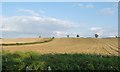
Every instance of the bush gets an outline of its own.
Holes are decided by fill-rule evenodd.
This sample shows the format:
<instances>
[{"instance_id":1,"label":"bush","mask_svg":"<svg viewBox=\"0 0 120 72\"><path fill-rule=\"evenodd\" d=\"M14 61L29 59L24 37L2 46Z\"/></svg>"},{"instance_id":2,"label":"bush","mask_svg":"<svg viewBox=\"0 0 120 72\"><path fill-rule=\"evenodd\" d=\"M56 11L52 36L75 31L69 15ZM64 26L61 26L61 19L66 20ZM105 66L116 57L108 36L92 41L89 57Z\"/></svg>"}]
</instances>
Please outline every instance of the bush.
<instances>
[{"instance_id":1,"label":"bush","mask_svg":"<svg viewBox=\"0 0 120 72\"><path fill-rule=\"evenodd\" d=\"M97 39L99 35L97 34L95 34L95 36Z\"/></svg>"}]
</instances>

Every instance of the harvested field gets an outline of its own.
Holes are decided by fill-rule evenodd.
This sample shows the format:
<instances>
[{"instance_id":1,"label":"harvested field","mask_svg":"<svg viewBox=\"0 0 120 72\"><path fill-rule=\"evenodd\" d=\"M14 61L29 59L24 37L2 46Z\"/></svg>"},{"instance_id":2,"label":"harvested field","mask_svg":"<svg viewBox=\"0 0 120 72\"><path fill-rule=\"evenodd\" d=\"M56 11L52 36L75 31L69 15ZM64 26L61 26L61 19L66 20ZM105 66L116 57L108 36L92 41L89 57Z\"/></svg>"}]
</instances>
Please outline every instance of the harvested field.
<instances>
[{"instance_id":1,"label":"harvested field","mask_svg":"<svg viewBox=\"0 0 120 72\"><path fill-rule=\"evenodd\" d=\"M10 38L12 39L9 38L7 39L0 39L0 42L3 43L7 44L12 43L20 43L33 42L44 41L49 39L51 38L12 38L14 39Z\"/></svg>"},{"instance_id":2,"label":"harvested field","mask_svg":"<svg viewBox=\"0 0 120 72\"><path fill-rule=\"evenodd\" d=\"M7 50L11 52L20 51L24 52L33 51L38 52L42 54L55 53L61 53L59 54L68 53L72 54L75 53L80 53L91 54L106 55L118 55L119 52L118 47L118 39L116 38L103 38L105 39L99 38L56 38L54 39L50 42L39 44L32 45L28 45L12 46L3 46L3 50ZM48 38L33 38L29 39L25 38L27 39L3 39L3 43L8 43L13 42L11 43L20 42L26 42L37 41L41 40L43 41L47 39Z\"/></svg>"}]
</instances>

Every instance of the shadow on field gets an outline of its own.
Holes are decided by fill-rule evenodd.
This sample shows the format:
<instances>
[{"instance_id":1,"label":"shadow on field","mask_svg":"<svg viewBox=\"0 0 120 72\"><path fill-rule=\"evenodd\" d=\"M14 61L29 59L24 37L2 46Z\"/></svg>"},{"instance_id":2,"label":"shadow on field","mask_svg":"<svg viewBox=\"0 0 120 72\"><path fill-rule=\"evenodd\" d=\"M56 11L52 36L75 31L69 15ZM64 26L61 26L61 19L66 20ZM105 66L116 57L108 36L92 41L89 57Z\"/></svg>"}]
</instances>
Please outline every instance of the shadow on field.
<instances>
[{"instance_id":1,"label":"shadow on field","mask_svg":"<svg viewBox=\"0 0 120 72\"><path fill-rule=\"evenodd\" d=\"M19 52L13 53L7 52L3 52L2 57L3 57L2 60L2 68L3 72L7 71L11 72L20 71L24 70L22 71L25 71L27 67L28 69L34 71L32 70L38 71L45 70L49 70L48 66L49 68L50 66L50 70L59 70L63 71L65 70L67 71L71 70L82 71L86 70L84 71L95 70L114 70L119 71L118 60L120 59L120 57L116 56L107 56L95 55L79 54L44 54L44 55L32 52L25 52L27 53Z\"/></svg>"}]
</instances>

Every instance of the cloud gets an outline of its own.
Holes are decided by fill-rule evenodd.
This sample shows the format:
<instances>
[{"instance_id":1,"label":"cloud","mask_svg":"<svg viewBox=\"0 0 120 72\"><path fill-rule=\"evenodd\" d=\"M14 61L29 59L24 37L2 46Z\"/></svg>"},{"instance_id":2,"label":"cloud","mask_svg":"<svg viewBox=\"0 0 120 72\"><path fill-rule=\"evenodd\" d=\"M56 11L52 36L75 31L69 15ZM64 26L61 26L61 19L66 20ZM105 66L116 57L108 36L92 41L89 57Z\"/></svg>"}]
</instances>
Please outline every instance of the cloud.
<instances>
[{"instance_id":1,"label":"cloud","mask_svg":"<svg viewBox=\"0 0 120 72\"><path fill-rule=\"evenodd\" d=\"M78 6L83 8L85 6L83 4L79 3Z\"/></svg>"},{"instance_id":2,"label":"cloud","mask_svg":"<svg viewBox=\"0 0 120 72\"><path fill-rule=\"evenodd\" d=\"M104 8L100 10L100 13L106 15L113 15L114 14L114 10L111 8Z\"/></svg>"},{"instance_id":3,"label":"cloud","mask_svg":"<svg viewBox=\"0 0 120 72\"><path fill-rule=\"evenodd\" d=\"M108 32L103 36L107 36L112 37L118 36L118 32Z\"/></svg>"},{"instance_id":4,"label":"cloud","mask_svg":"<svg viewBox=\"0 0 120 72\"><path fill-rule=\"evenodd\" d=\"M20 16L2 16L4 17L0 18L0 21L2 21L2 26L0 26L0 28L3 32L4 37L21 37L19 36L23 37L30 36L30 35L33 36L38 35L36 36L40 35L48 37L47 36L49 37L55 35L53 36L58 36L58 37L66 34L66 32L65 31L75 27L76 23L69 21L64 20L52 17L43 16L42 14L46 13L45 12L41 10L38 10L38 12L32 11L34 10L26 9L19 9L18 12L20 12L21 14L21 12L29 14L30 15L25 15L27 14Z\"/></svg>"},{"instance_id":5,"label":"cloud","mask_svg":"<svg viewBox=\"0 0 120 72\"><path fill-rule=\"evenodd\" d=\"M58 37L62 37L67 35L69 33L62 31L53 31L53 34Z\"/></svg>"},{"instance_id":6,"label":"cloud","mask_svg":"<svg viewBox=\"0 0 120 72\"><path fill-rule=\"evenodd\" d=\"M40 16L40 12L42 14L46 12L42 10L39 10L39 13L36 12L30 9L19 9L18 12L30 13L28 14L35 16Z\"/></svg>"},{"instance_id":7,"label":"cloud","mask_svg":"<svg viewBox=\"0 0 120 72\"><path fill-rule=\"evenodd\" d=\"M106 28L103 29L102 27L92 27L91 29L90 27L90 31L94 33L94 34L98 34L102 37L113 37L118 36L118 31L117 30L113 30Z\"/></svg>"},{"instance_id":8,"label":"cloud","mask_svg":"<svg viewBox=\"0 0 120 72\"><path fill-rule=\"evenodd\" d=\"M27 34L34 34L38 35L40 34L45 36L49 36L57 34L55 35L58 36L59 36L63 34L63 33L65 34L64 30L65 31L72 28L73 26L74 28L74 23L69 21L59 19L51 17L47 17L35 16L11 16L9 17L3 17L2 23L3 21L2 30L4 32L19 32L16 34L20 33Z\"/></svg>"},{"instance_id":9,"label":"cloud","mask_svg":"<svg viewBox=\"0 0 120 72\"><path fill-rule=\"evenodd\" d=\"M116 3L114 5L113 3L113 8L117 8L118 10L118 5L120 4Z\"/></svg>"},{"instance_id":10,"label":"cloud","mask_svg":"<svg viewBox=\"0 0 120 72\"><path fill-rule=\"evenodd\" d=\"M93 4L89 4L85 7L88 8L94 8L94 5Z\"/></svg>"},{"instance_id":11,"label":"cloud","mask_svg":"<svg viewBox=\"0 0 120 72\"><path fill-rule=\"evenodd\" d=\"M43 14L46 13L45 11L41 10L38 11Z\"/></svg>"},{"instance_id":12,"label":"cloud","mask_svg":"<svg viewBox=\"0 0 120 72\"><path fill-rule=\"evenodd\" d=\"M91 30L89 31L93 31L92 32L97 34L102 35L104 30L100 27L93 27L89 29Z\"/></svg>"},{"instance_id":13,"label":"cloud","mask_svg":"<svg viewBox=\"0 0 120 72\"><path fill-rule=\"evenodd\" d=\"M86 8L90 9L96 7L92 4L87 4L87 5L79 3L78 6L81 8Z\"/></svg>"}]
</instances>

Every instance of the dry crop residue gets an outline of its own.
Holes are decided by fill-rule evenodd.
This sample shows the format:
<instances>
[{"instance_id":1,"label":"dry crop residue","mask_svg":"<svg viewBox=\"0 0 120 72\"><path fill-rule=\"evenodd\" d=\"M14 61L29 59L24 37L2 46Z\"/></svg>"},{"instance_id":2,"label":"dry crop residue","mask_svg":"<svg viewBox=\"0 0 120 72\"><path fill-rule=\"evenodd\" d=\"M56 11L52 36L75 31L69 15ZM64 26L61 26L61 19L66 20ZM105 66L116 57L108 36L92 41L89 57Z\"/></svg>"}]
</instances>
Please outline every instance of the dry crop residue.
<instances>
[{"instance_id":1,"label":"dry crop residue","mask_svg":"<svg viewBox=\"0 0 120 72\"><path fill-rule=\"evenodd\" d=\"M94 54L109 55L118 55L119 52L118 47L118 39L116 38L103 38L105 39L99 38L56 38L54 39L50 42L42 44L29 45L15 46L3 46L3 50L9 50L10 52L21 51L25 52L28 51L33 51L38 52L43 54L50 53L81 53ZM44 40L43 41L47 39L48 38L43 39L45 38L30 38L32 39L25 38L27 39L21 39L20 38L21 42L32 41ZM19 40L20 39L13 40L15 39L11 40L14 42L18 42ZM5 42L7 42L7 40L6 38ZM8 40L9 43L11 41L9 40ZM4 39L3 42L4 43Z\"/></svg>"}]
</instances>

